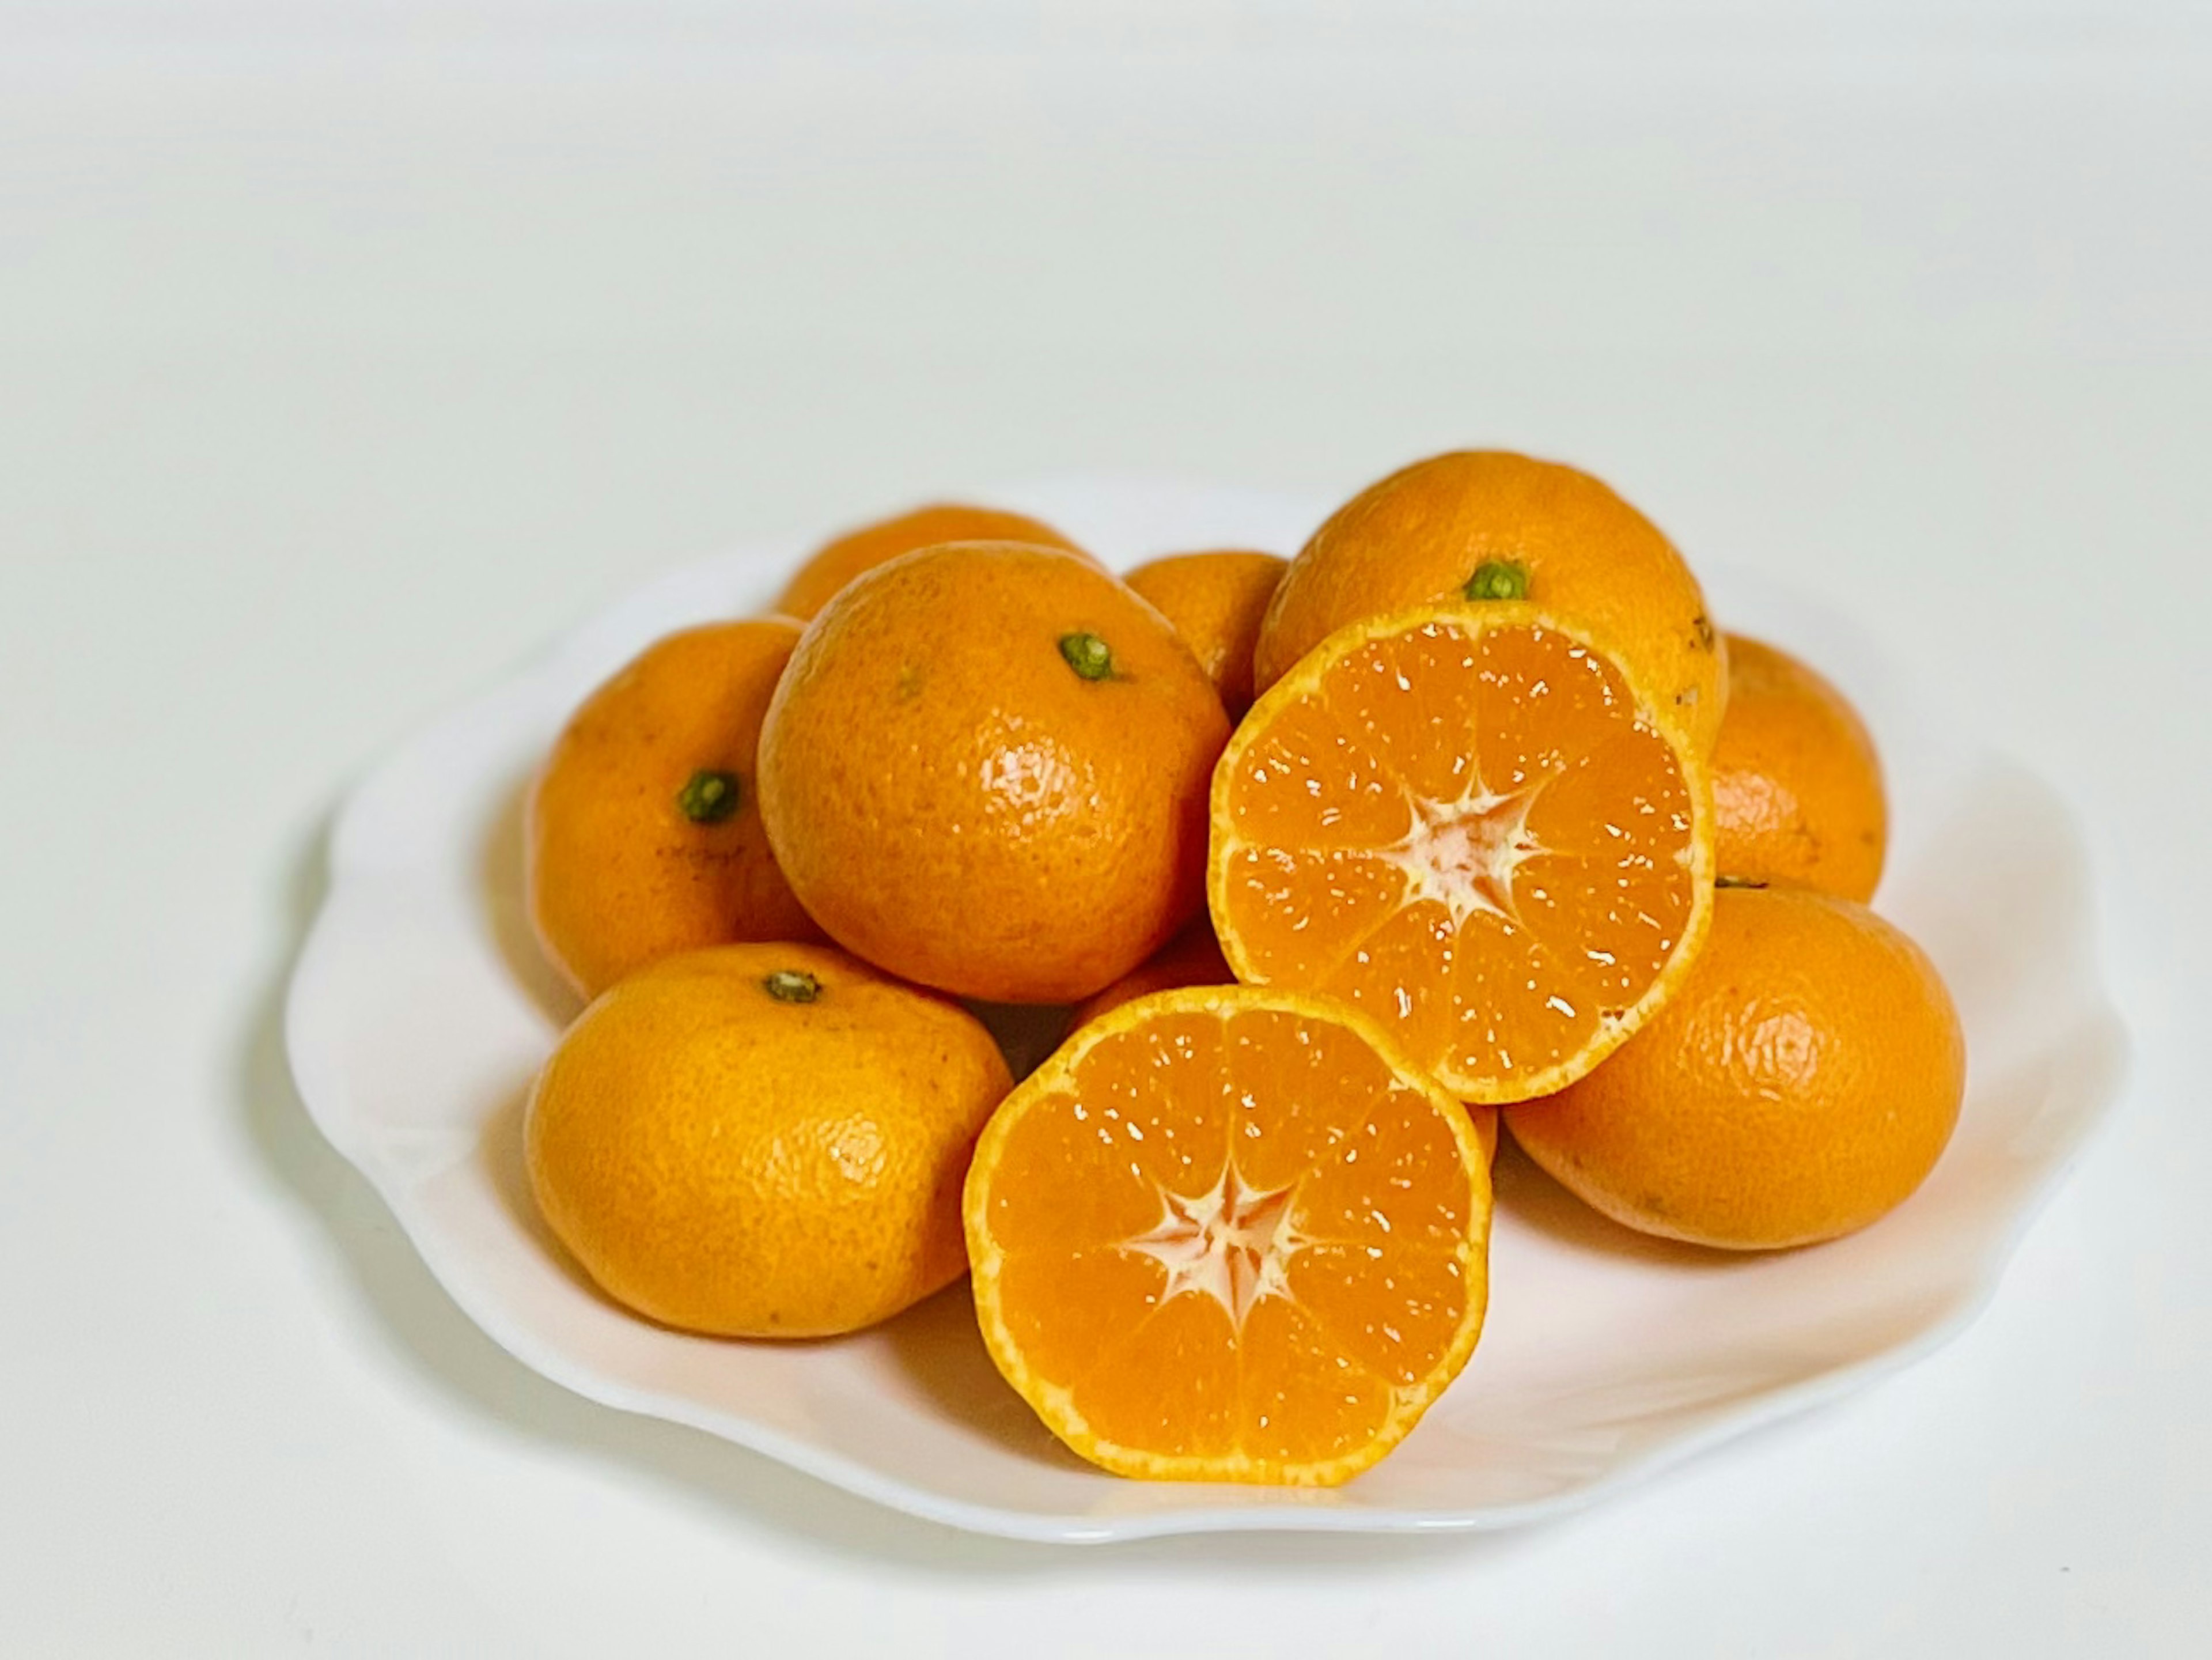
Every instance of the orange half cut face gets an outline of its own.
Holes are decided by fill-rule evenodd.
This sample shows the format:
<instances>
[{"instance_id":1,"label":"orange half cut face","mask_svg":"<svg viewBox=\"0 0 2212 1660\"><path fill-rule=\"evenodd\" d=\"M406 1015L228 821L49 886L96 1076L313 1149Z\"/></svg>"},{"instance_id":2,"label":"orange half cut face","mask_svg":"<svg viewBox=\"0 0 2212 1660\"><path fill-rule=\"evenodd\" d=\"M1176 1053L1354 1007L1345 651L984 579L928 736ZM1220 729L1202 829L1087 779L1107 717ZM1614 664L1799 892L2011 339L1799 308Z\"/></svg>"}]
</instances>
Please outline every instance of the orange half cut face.
<instances>
[{"instance_id":1,"label":"orange half cut face","mask_svg":"<svg viewBox=\"0 0 2212 1660\"><path fill-rule=\"evenodd\" d=\"M1214 773L1208 882L1210 907L1224 953L1241 980L1340 999L1377 1019L1448 1088L1467 1101L1504 1104L1559 1090L1589 1072L1662 1005L1692 961L1711 918L1713 834L1710 787L1702 759L1663 723L1622 665L1580 630L1522 603L1425 608L1355 625L1330 636L1278 682L1239 727Z\"/></svg>"},{"instance_id":2,"label":"orange half cut face","mask_svg":"<svg viewBox=\"0 0 2212 1660\"><path fill-rule=\"evenodd\" d=\"M1085 1027L1004 1103L982 1136L966 1186L964 1215L980 1325L999 1369L1066 1445L1109 1471L1152 1478L1334 1485L1366 1468L1397 1444L1468 1359L1484 1319L1491 1200L1487 1152L1468 1114L1362 1015L1293 994L1232 986L1165 991L1133 1000Z\"/></svg>"}]
</instances>

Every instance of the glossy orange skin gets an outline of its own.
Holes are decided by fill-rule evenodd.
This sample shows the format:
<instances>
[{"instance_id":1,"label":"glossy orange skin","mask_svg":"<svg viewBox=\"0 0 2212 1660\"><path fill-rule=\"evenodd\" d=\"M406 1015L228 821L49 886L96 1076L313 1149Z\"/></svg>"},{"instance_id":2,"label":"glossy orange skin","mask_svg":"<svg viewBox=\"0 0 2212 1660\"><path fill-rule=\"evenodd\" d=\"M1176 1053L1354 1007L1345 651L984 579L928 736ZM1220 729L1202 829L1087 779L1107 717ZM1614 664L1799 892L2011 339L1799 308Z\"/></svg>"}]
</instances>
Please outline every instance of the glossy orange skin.
<instances>
[{"instance_id":1,"label":"glossy orange skin","mask_svg":"<svg viewBox=\"0 0 2212 1660\"><path fill-rule=\"evenodd\" d=\"M1276 555L1255 550L1228 550L1170 556L1148 562L1127 573L1127 584L1158 608L1170 621L1206 670L1232 721L1240 718L1254 701L1253 659L1262 619L1289 562Z\"/></svg>"},{"instance_id":2,"label":"glossy orange skin","mask_svg":"<svg viewBox=\"0 0 2212 1660\"><path fill-rule=\"evenodd\" d=\"M997 1002L1066 1003L1088 996L1145 960L1196 912L1201 899L1210 771L1229 734L1226 719L1200 667L1156 611L1081 556L1012 544L965 544L921 550L867 574L840 594L808 627L769 709L760 745L763 811L778 860L808 910L841 945L906 978L966 996ZM1085 680L1062 655L1063 638L1092 635L1111 648L1111 676Z\"/></svg>"},{"instance_id":3,"label":"glossy orange skin","mask_svg":"<svg viewBox=\"0 0 2212 1660\"><path fill-rule=\"evenodd\" d=\"M673 634L655 643L587 697L560 734L533 787L526 814L528 908L548 960L587 999L651 962L676 952L743 940L817 939L823 937L777 869L757 808L754 760L758 734L773 690L800 634L789 619L769 618L712 624ZM700 770L727 772L738 779L739 806L718 824L693 823L678 805L686 783Z\"/></svg>"},{"instance_id":4,"label":"glossy orange skin","mask_svg":"<svg viewBox=\"0 0 2212 1660\"><path fill-rule=\"evenodd\" d=\"M1869 1225L1909 1197L1935 1166L1954 1128L1963 1097L1966 1053L1958 1015L1936 970L1910 938L1859 904L1810 889L1722 890L1705 947L1683 986L1649 1025L1596 1070L1556 1096L1507 1110L1513 1138L1541 1167L1598 1210L1630 1227L1680 1240L1734 1250L1778 1249L1831 1239Z\"/></svg>"},{"instance_id":5,"label":"glossy orange skin","mask_svg":"<svg viewBox=\"0 0 2212 1660\"><path fill-rule=\"evenodd\" d=\"M1083 552L1055 528L1021 514L969 504L931 504L860 527L834 538L813 553L793 576L777 601L775 611L804 622L810 619L854 577L894 558L922 547L963 541L1010 541Z\"/></svg>"},{"instance_id":6,"label":"glossy orange skin","mask_svg":"<svg viewBox=\"0 0 2212 1660\"><path fill-rule=\"evenodd\" d=\"M1870 734L1855 709L1834 686L1802 661L1775 648L1733 634L1728 635L1731 696L1711 762L1716 811L1717 870L1724 879L1808 885L1862 903L1871 898L1879 883L1886 854L1887 818L1881 767Z\"/></svg>"},{"instance_id":7,"label":"glossy orange skin","mask_svg":"<svg viewBox=\"0 0 2212 1660\"><path fill-rule=\"evenodd\" d=\"M1600 480L1573 467L1500 451L1449 453L1414 464L1362 490L1322 525L1292 562L1272 600L1255 648L1255 684L1263 691L1329 634L1349 623L1423 603L1461 597L1473 573L1486 561L1518 561L1528 571L1528 601L1585 628L1632 668L1701 753L1711 753L1729 691L1724 650L1694 575L1664 534Z\"/></svg>"},{"instance_id":8,"label":"glossy orange skin","mask_svg":"<svg viewBox=\"0 0 2212 1660\"><path fill-rule=\"evenodd\" d=\"M548 1224L602 1289L622 1304L665 1325L722 1336L811 1338L854 1330L891 1316L965 1271L960 1195L976 1135L1012 1085L1002 1056L981 1025L951 1001L897 982L829 947L752 944L670 958L616 986L572 1025L537 1081L526 1110L525 1155L536 1199ZM779 1001L765 983L778 970L812 976L819 992L812 1002Z\"/></svg>"}]
</instances>

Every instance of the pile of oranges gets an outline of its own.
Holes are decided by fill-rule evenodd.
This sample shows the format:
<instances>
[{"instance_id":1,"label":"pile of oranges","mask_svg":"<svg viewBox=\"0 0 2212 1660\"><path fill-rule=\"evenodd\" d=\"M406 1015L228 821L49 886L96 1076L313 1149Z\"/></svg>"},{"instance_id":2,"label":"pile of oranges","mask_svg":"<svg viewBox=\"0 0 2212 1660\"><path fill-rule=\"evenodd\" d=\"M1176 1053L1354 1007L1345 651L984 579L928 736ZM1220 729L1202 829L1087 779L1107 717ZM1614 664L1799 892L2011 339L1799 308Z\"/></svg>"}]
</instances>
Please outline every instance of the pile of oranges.
<instances>
[{"instance_id":1,"label":"pile of oranges","mask_svg":"<svg viewBox=\"0 0 2212 1660\"><path fill-rule=\"evenodd\" d=\"M1867 1225L1910 1195L1942 1153L1960 1110L1966 1060L1956 1012L1928 958L1869 909L1887 837L1881 769L1866 727L1835 688L1780 648L1722 633L1683 557L1651 523L1595 477L1567 466L1492 451L1437 455L1370 485L1322 524L1294 560L1247 550L1176 553L1117 577L1048 525L981 507L931 507L833 541L794 575L772 615L694 628L654 643L577 710L539 775L528 816L530 908L547 957L587 1000L532 1091L525 1143L534 1194L554 1232L604 1292L652 1321L727 1338L822 1337L860 1329L969 1274L981 1333L1006 1379L1077 1454L1128 1475L1317 1484L1348 1480L1395 1447L1471 1357L1487 1305L1492 1164L1500 1130L1580 1198L1626 1226L1723 1250L1801 1247ZM1066 1009L1060 1048L1019 1080L979 1014L1008 1003Z\"/></svg>"}]
</instances>

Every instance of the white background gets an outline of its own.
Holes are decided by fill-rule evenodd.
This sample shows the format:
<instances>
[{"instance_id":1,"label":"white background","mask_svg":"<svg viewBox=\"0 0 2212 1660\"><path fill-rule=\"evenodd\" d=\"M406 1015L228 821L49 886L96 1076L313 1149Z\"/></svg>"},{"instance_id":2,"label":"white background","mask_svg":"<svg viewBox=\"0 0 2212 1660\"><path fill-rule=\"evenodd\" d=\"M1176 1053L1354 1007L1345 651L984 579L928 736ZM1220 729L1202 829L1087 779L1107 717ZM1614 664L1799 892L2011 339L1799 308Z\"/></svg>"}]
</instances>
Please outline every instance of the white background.
<instances>
[{"instance_id":1,"label":"white background","mask_svg":"<svg viewBox=\"0 0 2212 1660\"><path fill-rule=\"evenodd\" d=\"M2212 1627L2212 1140L2206 616L2212 611L2212 21L2196 5L1944 3L1237 6L356 4L0 6L0 1654L1091 1654L2187 1655ZM1699 556L1766 569L1850 612L2077 804L2100 857L2113 979L2139 1045L2128 1094L1966 1337L1873 1393L1736 1444L1567 1523L1492 1539L1183 1541L1085 1552L1000 1544L908 1523L697 1435L615 1416L540 1382L475 1332L301 1113L278 1045L280 985L319 889L321 825L349 778L409 729L647 575L738 538L815 531L994 477L1110 467L1340 492L1419 453L1486 441L1571 458L1603 472Z\"/></svg>"}]
</instances>

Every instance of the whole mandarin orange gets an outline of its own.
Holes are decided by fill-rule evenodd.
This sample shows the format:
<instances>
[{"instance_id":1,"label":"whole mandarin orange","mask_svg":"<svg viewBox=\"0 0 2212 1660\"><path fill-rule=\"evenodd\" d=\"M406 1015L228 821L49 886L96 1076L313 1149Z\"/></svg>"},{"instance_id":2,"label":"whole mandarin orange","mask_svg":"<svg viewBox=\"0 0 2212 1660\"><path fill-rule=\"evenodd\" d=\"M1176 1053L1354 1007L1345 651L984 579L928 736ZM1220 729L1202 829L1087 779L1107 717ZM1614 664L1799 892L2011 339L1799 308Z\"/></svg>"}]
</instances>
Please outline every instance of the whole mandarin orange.
<instances>
[{"instance_id":1,"label":"whole mandarin orange","mask_svg":"<svg viewBox=\"0 0 2212 1660\"><path fill-rule=\"evenodd\" d=\"M1869 1225L1906 1199L1930 1172L1948 1140L1961 1108L1966 1063L1963 1033L1949 995L1929 960L1906 935L1861 905L1812 889L1722 889L1707 941L1683 987L1646 1027L1594 1071L1559 1094L1507 1109L1512 1138L1546 1171L1603 1214L1644 1232L1732 1250L1775 1249L1830 1239Z\"/></svg>"},{"instance_id":2,"label":"whole mandarin orange","mask_svg":"<svg viewBox=\"0 0 2212 1660\"><path fill-rule=\"evenodd\" d=\"M834 939L896 975L969 997L1001 1002L1071 1002L1092 994L1145 959L1193 915L1201 900L1210 770L1227 737L1227 721L1203 671L1158 613L1112 577L1075 555L1012 544L959 544L919 551L863 575L824 608L805 631L767 716L761 743L762 802L770 841L795 892Z\"/></svg>"},{"instance_id":3,"label":"whole mandarin orange","mask_svg":"<svg viewBox=\"0 0 2212 1660\"><path fill-rule=\"evenodd\" d=\"M962 541L1010 541L1083 552L1054 528L1024 514L979 506L943 503L922 507L842 534L811 554L787 584L777 603L775 611L804 621L811 619L834 595L860 573L918 548Z\"/></svg>"},{"instance_id":4,"label":"whole mandarin orange","mask_svg":"<svg viewBox=\"0 0 2212 1660\"><path fill-rule=\"evenodd\" d=\"M1881 873L1887 846L1887 810L1881 767L1871 737L1856 710L1832 684L1794 655L1732 633L1727 640L1730 667L1730 697L1711 762L1717 823L1717 869L1724 879L1804 885L1863 903L1873 896Z\"/></svg>"},{"instance_id":5,"label":"whole mandarin orange","mask_svg":"<svg viewBox=\"0 0 2212 1660\"><path fill-rule=\"evenodd\" d=\"M790 619L769 618L709 624L664 637L595 690L568 721L535 782L526 811L526 885L530 916L546 957L586 999L660 956L747 939L813 939L821 936L776 867L755 798L755 747L770 696L800 633Z\"/></svg>"},{"instance_id":6,"label":"whole mandarin orange","mask_svg":"<svg viewBox=\"0 0 2212 1660\"><path fill-rule=\"evenodd\" d=\"M1127 585L1165 615L1206 670L1232 721L1240 718L1254 699L1253 655L1262 617L1289 562L1263 551L1225 550L1164 556L1135 568L1125 577Z\"/></svg>"},{"instance_id":7,"label":"whole mandarin orange","mask_svg":"<svg viewBox=\"0 0 2212 1660\"><path fill-rule=\"evenodd\" d=\"M1362 490L1321 526L1285 571L1264 620L1255 650L1255 685L1263 691L1326 636L1349 623L1443 599L1527 599L1555 617L1588 629L1633 671L1703 754L1711 752L1729 693L1723 643L1710 621L1699 585L1677 550L1650 521L1597 478L1574 468L1506 452L1449 453L1414 464Z\"/></svg>"},{"instance_id":8,"label":"whole mandarin orange","mask_svg":"<svg viewBox=\"0 0 2212 1660\"><path fill-rule=\"evenodd\" d=\"M623 982L592 1005L565 1035L537 1081L526 1109L525 1154L534 1195L549 1225L601 1288L620 1303L666 1325L723 1336L811 1338L854 1330L892 1316L964 1272L960 1195L975 1137L1012 1084L999 1050L978 1022L948 1000L900 983L830 947L753 943L670 958Z\"/></svg>"}]
</instances>

